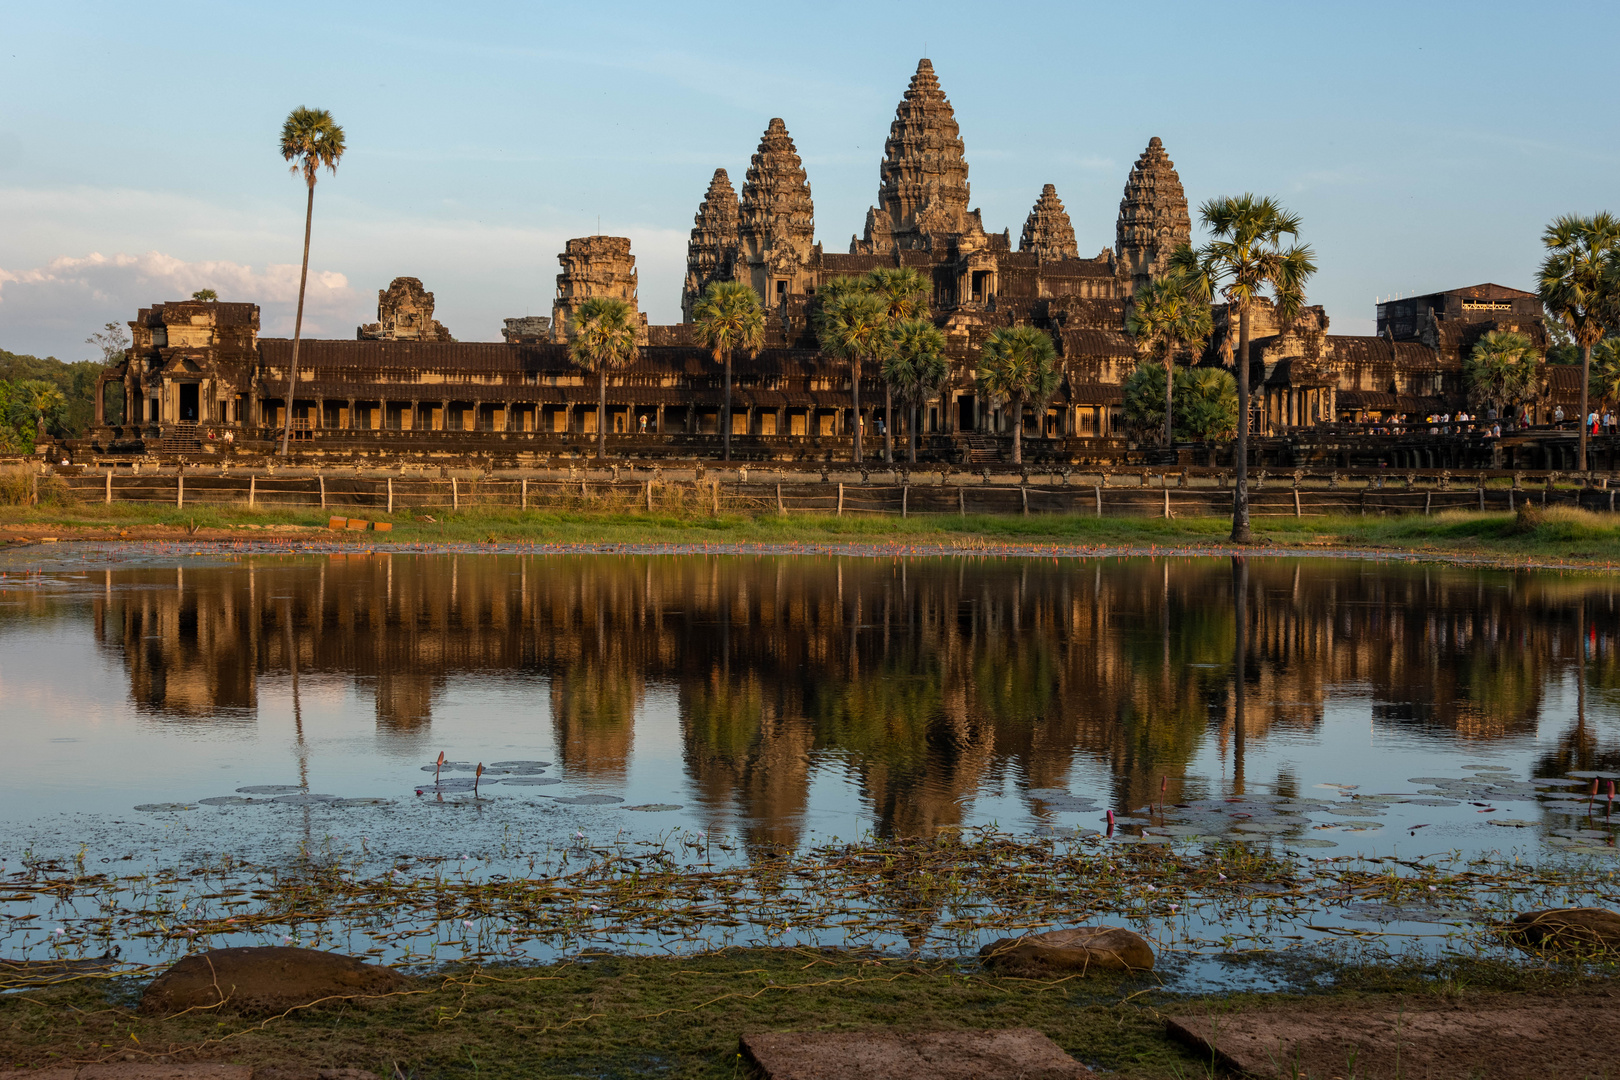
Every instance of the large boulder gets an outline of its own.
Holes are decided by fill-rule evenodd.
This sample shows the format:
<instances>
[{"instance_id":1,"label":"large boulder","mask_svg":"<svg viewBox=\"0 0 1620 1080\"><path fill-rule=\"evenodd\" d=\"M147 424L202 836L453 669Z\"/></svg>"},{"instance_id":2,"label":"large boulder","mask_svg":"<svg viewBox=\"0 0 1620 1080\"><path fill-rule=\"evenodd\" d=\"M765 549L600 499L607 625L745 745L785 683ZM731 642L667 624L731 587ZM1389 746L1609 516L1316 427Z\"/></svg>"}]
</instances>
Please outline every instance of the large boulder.
<instances>
[{"instance_id":1,"label":"large boulder","mask_svg":"<svg viewBox=\"0 0 1620 1080\"><path fill-rule=\"evenodd\" d=\"M408 990L417 982L388 968L339 954L293 947L272 946L228 948L189 955L152 981L142 996L141 1011L150 1014L170 1014L188 1009L217 1007L240 1012L280 1012L330 998L353 1002Z\"/></svg>"},{"instance_id":2,"label":"large boulder","mask_svg":"<svg viewBox=\"0 0 1620 1080\"><path fill-rule=\"evenodd\" d=\"M1098 926L1065 929L1015 938L999 939L983 947L980 954L986 967L1004 974L1043 977L1093 971L1145 971L1154 968L1155 957L1149 943L1138 934L1121 927Z\"/></svg>"},{"instance_id":3,"label":"large boulder","mask_svg":"<svg viewBox=\"0 0 1620 1080\"><path fill-rule=\"evenodd\" d=\"M1507 934L1517 943L1538 948L1584 952L1620 950L1620 914L1597 908L1568 908L1523 912L1507 927Z\"/></svg>"}]
</instances>

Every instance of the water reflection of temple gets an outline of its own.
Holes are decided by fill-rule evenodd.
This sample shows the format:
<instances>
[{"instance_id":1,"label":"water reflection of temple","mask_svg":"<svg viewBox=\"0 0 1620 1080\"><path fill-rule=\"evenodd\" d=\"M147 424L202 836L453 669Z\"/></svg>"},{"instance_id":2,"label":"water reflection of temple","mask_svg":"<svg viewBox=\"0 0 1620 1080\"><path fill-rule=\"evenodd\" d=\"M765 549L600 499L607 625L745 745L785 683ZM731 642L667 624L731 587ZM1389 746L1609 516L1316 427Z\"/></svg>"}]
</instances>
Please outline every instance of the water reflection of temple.
<instances>
[{"instance_id":1,"label":"water reflection of temple","mask_svg":"<svg viewBox=\"0 0 1620 1080\"><path fill-rule=\"evenodd\" d=\"M1022 788L1065 786L1081 768L1107 767L1114 806L1207 793L1211 781L1182 779L1198 747L1213 739L1239 776L1243 749L1279 730L1309 731L1322 723L1329 698L1366 711L1371 724L1439 738L1485 740L1533 732L1547 692L1580 659L1594 693L1620 694L1611 641L1615 609L1606 583L1453 568L1260 559L1248 567L1241 717L1234 679L1236 575L1227 560L876 560L855 558L446 556L379 555L313 560L266 560L239 567L112 571L95 613L100 640L121 651L136 704L160 716L201 718L256 707L258 679L292 672L343 678L372 696L380 732L424 732L452 680L498 679L532 683L536 706L548 709L558 760L576 775L623 776L649 687L674 689L692 798L715 819L737 817L753 844L795 843L816 769L845 769L884 832L923 833L962 821L964 803L987 782L1010 777Z\"/></svg>"}]
</instances>

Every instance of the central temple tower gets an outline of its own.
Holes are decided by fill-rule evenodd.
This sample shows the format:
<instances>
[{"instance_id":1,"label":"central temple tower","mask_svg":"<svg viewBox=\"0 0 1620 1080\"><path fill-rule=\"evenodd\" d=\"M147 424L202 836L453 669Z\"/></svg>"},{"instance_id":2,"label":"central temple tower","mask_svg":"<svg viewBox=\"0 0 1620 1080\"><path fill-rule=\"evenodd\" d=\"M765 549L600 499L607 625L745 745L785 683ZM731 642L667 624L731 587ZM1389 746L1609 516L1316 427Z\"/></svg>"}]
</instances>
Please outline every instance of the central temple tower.
<instances>
[{"instance_id":1,"label":"central temple tower","mask_svg":"<svg viewBox=\"0 0 1620 1080\"><path fill-rule=\"evenodd\" d=\"M968 210L970 192L964 146L951 104L941 89L930 60L921 59L891 125L881 169L878 205L868 210L864 239L851 239L851 254L880 254L902 249L933 249L935 239L983 231L977 212Z\"/></svg>"}]
</instances>

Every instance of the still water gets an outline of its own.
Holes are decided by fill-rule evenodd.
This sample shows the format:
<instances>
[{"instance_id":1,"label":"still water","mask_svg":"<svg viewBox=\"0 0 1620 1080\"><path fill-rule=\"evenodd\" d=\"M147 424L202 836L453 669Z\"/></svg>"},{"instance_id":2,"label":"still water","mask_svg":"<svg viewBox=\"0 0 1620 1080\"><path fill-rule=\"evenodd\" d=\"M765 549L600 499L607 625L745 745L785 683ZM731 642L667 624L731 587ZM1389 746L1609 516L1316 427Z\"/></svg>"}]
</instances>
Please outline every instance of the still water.
<instances>
[{"instance_id":1,"label":"still water","mask_svg":"<svg viewBox=\"0 0 1620 1080\"><path fill-rule=\"evenodd\" d=\"M1130 844L1237 841L1308 857L1497 851L1604 861L1617 851L1609 781L1620 774L1620 628L1613 577L1393 562L1280 558L1031 558L465 553L249 554L202 546L159 553L67 545L0 555L0 737L9 765L0 793L0 855L160 862L229 853L256 861L360 843L395 857L457 857L609 837L702 836L747 856L859 837L914 837L966 826Z\"/></svg>"}]
</instances>

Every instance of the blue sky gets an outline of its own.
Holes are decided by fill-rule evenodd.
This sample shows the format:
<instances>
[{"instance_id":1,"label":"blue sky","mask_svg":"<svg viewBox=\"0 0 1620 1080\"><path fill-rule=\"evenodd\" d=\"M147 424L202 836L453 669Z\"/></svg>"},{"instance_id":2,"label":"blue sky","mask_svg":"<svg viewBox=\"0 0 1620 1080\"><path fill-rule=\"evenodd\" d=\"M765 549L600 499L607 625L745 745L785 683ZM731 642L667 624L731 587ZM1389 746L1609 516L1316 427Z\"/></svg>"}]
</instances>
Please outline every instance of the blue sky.
<instances>
[{"instance_id":1,"label":"blue sky","mask_svg":"<svg viewBox=\"0 0 1620 1080\"><path fill-rule=\"evenodd\" d=\"M437 296L438 316L460 340L497 340L503 316L548 313L563 240L600 231L633 238L644 309L655 322L676 321L686 235L713 168L726 166L737 186L768 119L783 116L804 158L815 198L818 240L842 252L875 196L883 138L919 56L930 56L963 130L974 198L988 228L1018 230L1045 182L1057 185L1086 255L1109 246L1127 169L1153 134L1163 138L1193 202L1245 190L1274 195L1302 216L1321 268L1309 291L1340 333L1370 333L1376 298L1488 281L1529 287L1545 222L1558 213L1620 209L1617 93L1609 54L1620 35L1620 4L955 4L945 3L444 5L440 4L7 4L0 12L0 348L79 359L93 354L81 341L100 324L203 287L263 304L265 333L290 333L304 197L275 150L280 121L297 104L331 109L348 133L347 157L317 188L308 332L345 338L375 316L375 293L397 275L419 276Z\"/></svg>"}]
</instances>

